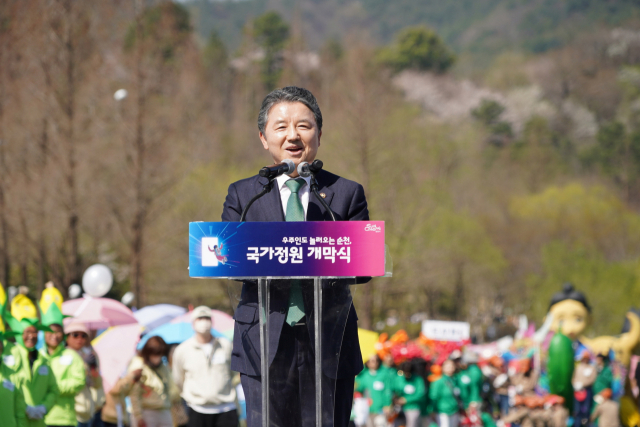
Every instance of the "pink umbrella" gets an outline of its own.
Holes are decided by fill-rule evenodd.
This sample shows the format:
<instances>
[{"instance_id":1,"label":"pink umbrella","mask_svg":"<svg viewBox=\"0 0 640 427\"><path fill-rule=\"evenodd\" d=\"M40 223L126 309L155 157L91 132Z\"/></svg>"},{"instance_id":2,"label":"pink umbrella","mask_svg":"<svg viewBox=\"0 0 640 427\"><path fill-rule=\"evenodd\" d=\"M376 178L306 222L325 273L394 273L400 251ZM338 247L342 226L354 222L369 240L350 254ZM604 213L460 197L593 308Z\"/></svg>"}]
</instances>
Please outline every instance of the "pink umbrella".
<instances>
[{"instance_id":1,"label":"pink umbrella","mask_svg":"<svg viewBox=\"0 0 640 427\"><path fill-rule=\"evenodd\" d=\"M145 327L138 324L131 324L129 325L116 326L108 329L92 341L92 346L98 355L100 364L100 373L102 377L104 391L108 393L125 371L130 361L136 355L136 346Z\"/></svg>"},{"instance_id":2,"label":"pink umbrella","mask_svg":"<svg viewBox=\"0 0 640 427\"><path fill-rule=\"evenodd\" d=\"M212 309L212 328L220 332L225 333L229 331L234 329L234 319L228 314L218 310ZM183 315L177 317L173 319L170 323L191 323L191 312L188 312Z\"/></svg>"},{"instance_id":3,"label":"pink umbrella","mask_svg":"<svg viewBox=\"0 0 640 427\"><path fill-rule=\"evenodd\" d=\"M123 304L116 300L105 298L94 298L86 295L82 298L65 301L62 306L62 313L73 317L73 319L65 319L65 325L71 321L84 323L90 330L105 329L112 326L131 324L138 324L131 310Z\"/></svg>"}]
</instances>

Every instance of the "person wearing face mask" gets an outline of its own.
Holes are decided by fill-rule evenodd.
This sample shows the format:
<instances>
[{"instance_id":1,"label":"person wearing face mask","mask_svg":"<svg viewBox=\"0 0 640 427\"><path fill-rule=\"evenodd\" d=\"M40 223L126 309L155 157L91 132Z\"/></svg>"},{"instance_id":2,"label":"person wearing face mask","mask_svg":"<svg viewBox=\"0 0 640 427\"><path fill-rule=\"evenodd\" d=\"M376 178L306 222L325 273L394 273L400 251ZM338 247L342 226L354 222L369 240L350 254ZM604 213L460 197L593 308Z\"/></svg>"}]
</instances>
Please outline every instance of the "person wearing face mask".
<instances>
[{"instance_id":1,"label":"person wearing face mask","mask_svg":"<svg viewBox=\"0 0 640 427\"><path fill-rule=\"evenodd\" d=\"M238 415L235 402L236 396L235 388L232 383L233 373L230 366L232 345L230 341L220 337L213 337L211 333L212 323L211 317L212 313L211 309L205 306L201 306L194 309L191 316L195 335L178 346L173 353L172 369L175 382L189 408L189 427L236 427L238 423Z\"/></svg>"},{"instance_id":2,"label":"person wearing face mask","mask_svg":"<svg viewBox=\"0 0 640 427\"><path fill-rule=\"evenodd\" d=\"M128 369L129 374L141 368L142 372L140 378L133 386L130 393L133 421L135 427L173 427L173 421L171 413L171 405L179 400L179 392L175 385L168 366L164 363L164 359L168 354L169 347L161 337L151 336L137 356L131 362Z\"/></svg>"}]
</instances>

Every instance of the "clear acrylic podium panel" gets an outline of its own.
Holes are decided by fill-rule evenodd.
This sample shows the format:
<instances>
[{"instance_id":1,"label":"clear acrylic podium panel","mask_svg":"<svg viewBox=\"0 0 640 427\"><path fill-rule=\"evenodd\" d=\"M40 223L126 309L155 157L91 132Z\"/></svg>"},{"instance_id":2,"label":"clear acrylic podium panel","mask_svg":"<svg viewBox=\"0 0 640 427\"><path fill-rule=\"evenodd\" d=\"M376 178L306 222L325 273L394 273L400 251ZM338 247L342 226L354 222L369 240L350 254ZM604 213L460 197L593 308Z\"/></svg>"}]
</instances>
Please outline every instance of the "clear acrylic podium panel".
<instances>
[{"instance_id":1,"label":"clear acrylic podium panel","mask_svg":"<svg viewBox=\"0 0 640 427\"><path fill-rule=\"evenodd\" d=\"M234 307L236 320L246 356L245 369L261 380L253 383L254 388L261 387L260 405L248 401L247 416L249 422L260 420L262 426L279 426L288 425L333 427L334 411L336 406L335 391L335 386L347 320L353 303L352 296L356 278L255 278L242 282L229 280L229 290ZM299 286L302 294L305 316L292 327L287 322L291 286ZM352 320L350 335L352 341L357 339L357 328ZM349 354L344 354L341 370L348 369ZM343 350L353 352L358 348L350 341ZM245 389L245 398L251 399L250 393ZM252 347L259 342L260 349Z\"/></svg>"},{"instance_id":2,"label":"clear acrylic podium panel","mask_svg":"<svg viewBox=\"0 0 640 427\"><path fill-rule=\"evenodd\" d=\"M369 285L360 278L293 277L289 278L234 278L227 283L237 325L236 332L241 331L242 336L233 339L240 339L245 355L245 370L252 373L254 390L260 388L259 402L247 403L248 427L294 425L304 427L333 427L336 406L342 411L349 410L340 399L336 400L336 379L346 371L353 371L354 367L348 365L359 346L355 318L347 325L357 284ZM291 286L299 286L302 293L305 316L294 326L290 326L287 322ZM392 277L393 263L387 246L385 245L385 277ZM251 399L250 393L245 389L245 398Z\"/></svg>"}]
</instances>

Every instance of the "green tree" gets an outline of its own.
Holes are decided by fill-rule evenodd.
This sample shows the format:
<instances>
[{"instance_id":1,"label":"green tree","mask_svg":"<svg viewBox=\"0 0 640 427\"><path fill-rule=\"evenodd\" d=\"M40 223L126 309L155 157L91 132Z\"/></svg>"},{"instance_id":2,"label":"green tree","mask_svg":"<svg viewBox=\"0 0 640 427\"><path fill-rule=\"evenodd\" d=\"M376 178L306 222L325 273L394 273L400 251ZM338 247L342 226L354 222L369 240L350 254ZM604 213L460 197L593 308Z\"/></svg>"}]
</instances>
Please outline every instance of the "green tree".
<instances>
[{"instance_id":1,"label":"green tree","mask_svg":"<svg viewBox=\"0 0 640 427\"><path fill-rule=\"evenodd\" d=\"M203 56L205 66L209 69L219 68L226 65L228 57L227 49L216 31L212 31L210 35L207 43L204 49Z\"/></svg>"},{"instance_id":2,"label":"green tree","mask_svg":"<svg viewBox=\"0 0 640 427\"><path fill-rule=\"evenodd\" d=\"M628 201L638 203L640 199L640 132L629 133L623 123L615 121L601 126L596 136L597 144L584 154L583 159L586 165L598 169L604 174L612 178L615 183L625 191Z\"/></svg>"},{"instance_id":3,"label":"green tree","mask_svg":"<svg viewBox=\"0 0 640 427\"><path fill-rule=\"evenodd\" d=\"M455 55L445 44L435 31L423 26L405 28L399 33L395 45L382 49L379 53L378 59L383 63L398 71L406 69L414 69L442 73L448 70L455 62Z\"/></svg>"},{"instance_id":4,"label":"green tree","mask_svg":"<svg viewBox=\"0 0 640 427\"><path fill-rule=\"evenodd\" d=\"M499 120L505 110L505 107L496 101L488 99L483 99L478 107L472 110L472 116L474 117L486 126L490 130L491 134L488 140L492 144L500 146L504 145L512 139L513 135L512 125L508 121Z\"/></svg>"},{"instance_id":5,"label":"green tree","mask_svg":"<svg viewBox=\"0 0 640 427\"><path fill-rule=\"evenodd\" d=\"M139 42L146 42L145 48L152 57L161 59L162 62L170 62L175 58L176 50L191 37L192 29L188 12L184 7L174 2L166 1L155 7L145 9L139 21L130 26L124 40L126 52L131 52Z\"/></svg>"},{"instance_id":6,"label":"green tree","mask_svg":"<svg viewBox=\"0 0 640 427\"><path fill-rule=\"evenodd\" d=\"M277 12L271 11L256 18L253 23L254 37L256 42L264 50L264 58L262 62L262 79L266 89L269 91L275 88L282 72L282 51L289 37L290 29L288 25Z\"/></svg>"}]
</instances>

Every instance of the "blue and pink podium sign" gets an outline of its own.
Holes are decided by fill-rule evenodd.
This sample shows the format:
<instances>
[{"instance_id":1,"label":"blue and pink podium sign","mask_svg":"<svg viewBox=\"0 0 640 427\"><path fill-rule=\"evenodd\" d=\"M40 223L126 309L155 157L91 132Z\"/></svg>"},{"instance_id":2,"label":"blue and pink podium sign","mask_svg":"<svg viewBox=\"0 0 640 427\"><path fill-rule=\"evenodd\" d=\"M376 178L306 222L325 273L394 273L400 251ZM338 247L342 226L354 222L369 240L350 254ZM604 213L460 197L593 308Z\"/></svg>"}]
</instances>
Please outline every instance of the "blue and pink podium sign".
<instances>
[{"instance_id":1,"label":"blue and pink podium sign","mask_svg":"<svg viewBox=\"0 0 640 427\"><path fill-rule=\"evenodd\" d=\"M352 304L351 285L359 283L358 279L391 275L391 263L385 249L385 224L381 221L352 221L326 222L193 222L189 224L189 276L195 278L230 278L229 292L231 300L238 303L235 319L240 323L255 322L256 312L259 317L261 397L261 411L259 415L263 427L278 424L272 417L269 400L276 386L270 383L270 361L276 348L270 348L270 320L275 312L270 304L283 302L278 295L289 295L289 288L296 282L302 293L313 298L312 307L305 301L305 311L314 318L309 328L313 341L315 382L304 383L305 395L315 394L314 408L316 427L326 427L333 424L334 400L322 398L332 383L324 384L323 377L336 378L337 372L328 372L337 369L340 350L334 343L341 343L347 318ZM289 409L292 417L297 410L293 404ZM239 279L252 279L243 284Z\"/></svg>"},{"instance_id":2,"label":"blue and pink podium sign","mask_svg":"<svg viewBox=\"0 0 640 427\"><path fill-rule=\"evenodd\" d=\"M342 221L338 222L193 222L189 224L189 267L190 277L198 278L243 277L334 277L385 276L385 230L383 221Z\"/></svg>"}]
</instances>

